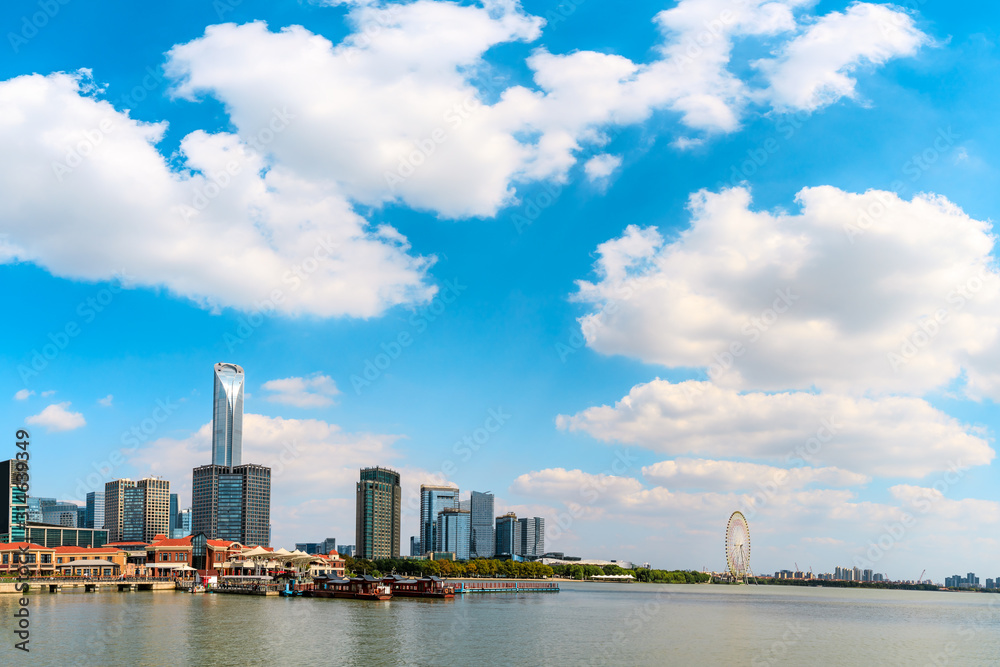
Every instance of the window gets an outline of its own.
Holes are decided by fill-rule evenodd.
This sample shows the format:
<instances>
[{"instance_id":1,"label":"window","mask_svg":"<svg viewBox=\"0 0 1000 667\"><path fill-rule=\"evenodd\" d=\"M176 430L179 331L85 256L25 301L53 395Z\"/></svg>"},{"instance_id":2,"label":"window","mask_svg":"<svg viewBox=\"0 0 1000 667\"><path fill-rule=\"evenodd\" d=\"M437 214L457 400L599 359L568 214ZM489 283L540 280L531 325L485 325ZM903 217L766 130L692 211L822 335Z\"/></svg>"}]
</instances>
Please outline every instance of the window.
<instances>
[{"instance_id":1,"label":"window","mask_svg":"<svg viewBox=\"0 0 1000 667\"><path fill-rule=\"evenodd\" d=\"M2 557L2 563L4 564L8 564L9 562L9 555L8 553L4 553Z\"/></svg>"},{"instance_id":2,"label":"window","mask_svg":"<svg viewBox=\"0 0 1000 667\"><path fill-rule=\"evenodd\" d=\"M63 558L61 557L57 557L57 563L63 563Z\"/></svg>"}]
</instances>

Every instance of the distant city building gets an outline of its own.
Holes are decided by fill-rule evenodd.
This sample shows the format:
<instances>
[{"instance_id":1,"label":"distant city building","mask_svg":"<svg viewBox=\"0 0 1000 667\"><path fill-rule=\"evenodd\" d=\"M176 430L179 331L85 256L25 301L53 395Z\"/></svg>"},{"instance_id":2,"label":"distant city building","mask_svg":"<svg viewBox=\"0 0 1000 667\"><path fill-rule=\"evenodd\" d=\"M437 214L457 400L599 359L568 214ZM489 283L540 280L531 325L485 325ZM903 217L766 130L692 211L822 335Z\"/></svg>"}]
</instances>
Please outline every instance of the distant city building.
<instances>
[{"instance_id":1,"label":"distant city building","mask_svg":"<svg viewBox=\"0 0 1000 667\"><path fill-rule=\"evenodd\" d=\"M42 522L50 525L70 527L78 527L79 514L78 511L79 507L76 504L63 501L57 501L57 502L43 506L42 510Z\"/></svg>"},{"instance_id":2,"label":"distant city building","mask_svg":"<svg viewBox=\"0 0 1000 667\"><path fill-rule=\"evenodd\" d=\"M414 536L410 536L410 552L409 554L411 557L422 556L424 552L421 547L421 542L418 537Z\"/></svg>"},{"instance_id":3,"label":"distant city building","mask_svg":"<svg viewBox=\"0 0 1000 667\"><path fill-rule=\"evenodd\" d=\"M985 581L985 587L988 589L994 589L995 587L995 580L991 578L987 578Z\"/></svg>"},{"instance_id":4,"label":"distant city building","mask_svg":"<svg viewBox=\"0 0 1000 667\"><path fill-rule=\"evenodd\" d=\"M520 549L521 539L521 525L514 513L509 513L495 519L495 555L500 555L515 556Z\"/></svg>"},{"instance_id":5,"label":"distant city building","mask_svg":"<svg viewBox=\"0 0 1000 667\"><path fill-rule=\"evenodd\" d=\"M38 498L28 496L27 520L31 522L42 523L43 519L45 508L55 504L57 501L53 498Z\"/></svg>"},{"instance_id":6,"label":"distant city building","mask_svg":"<svg viewBox=\"0 0 1000 667\"><path fill-rule=\"evenodd\" d=\"M170 539L180 539L191 535L191 526L192 508L187 508L177 512L175 523L175 527L171 532Z\"/></svg>"},{"instance_id":7,"label":"distant city building","mask_svg":"<svg viewBox=\"0 0 1000 667\"><path fill-rule=\"evenodd\" d=\"M356 486L356 539L357 557L365 559L398 558L400 554L400 542L401 490L399 473L386 468L377 467L361 469L360 480Z\"/></svg>"},{"instance_id":8,"label":"distant city building","mask_svg":"<svg viewBox=\"0 0 1000 667\"><path fill-rule=\"evenodd\" d=\"M295 548L309 554L328 554L336 550L336 542L335 538L327 538L326 540L316 543L296 543Z\"/></svg>"},{"instance_id":9,"label":"distant city building","mask_svg":"<svg viewBox=\"0 0 1000 667\"><path fill-rule=\"evenodd\" d=\"M494 495L488 492L484 493L473 491L470 500L470 558L492 558L495 552L495 523Z\"/></svg>"},{"instance_id":10,"label":"distant city building","mask_svg":"<svg viewBox=\"0 0 1000 667\"><path fill-rule=\"evenodd\" d=\"M105 495L103 491L95 491L86 494L86 503L85 510L84 527L102 529L104 528L104 511Z\"/></svg>"},{"instance_id":11,"label":"distant city building","mask_svg":"<svg viewBox=\"0 0 1000 667\"><path fill-rule=\"evenodd\" d=\"M129 479L113 480L105 484L104 501L105 522L111 542L138 540L150 543L156 535L167 534L169 526L169 481L153 477L141 479L137 482Z\"/></svg>"},{"instance_id":12,"label":"distant city building","mask_svg":"<svg viewBox=\"0 0 1000 667\"><path fill-rule=\"evenodd\" d=\"M204 533L208 539L223 540L269 547L271 530L270 521L271 469L266 466L242 463L242 441L245 374L243 368L235 364L219 362L214 367L212 449L212 463L193 469L192 493L191 534Z\"/></svg>"},{"instance_id":13,"label":"distant city building","mask_svg":"<svg viewBox=\"0 0 1000 667\"><path fill-rule=\"evenodd\" d=\"M0 483L2 487L0 491L0 541L7 542L21 542L26 541L26 524L30 520L28 508L30 499L21 483L19 461L15 459L0 461Z\"/></svg>"},{"instance_id":14,"label":"distant city building","mask_svg":"<svg viewBox=\"0 0 1000 667\"><path fill-rule=\"evenodd\" d=\"M457 560L468 560L470 549L470 532L471 524L469 511L455 508L446 508L439 511L436 529L436 537L435 552L449 552L454 553Z\"/></svg>"},{"instance_id":15,"label":"distant city building","mask_svg":"<svg viewBox=\"0 0 1000 667\"><path fill-rule=\"evenodd\" d=\"M526 557L533 557L540 556L545 553L544 544L544 519L540 517L519 518L520 528L520 539L517 554Z\"/></svg>"},{"instance_id":16,"label":"distant city building","mask_svg":"<svg viewBox=\"0 0 1000 667\"><path fill-rule=\"evenodd\" d=\"M168 538L171 538L177 526L177 522L179 511L178 494L170 494L169 525L167 534Z\"/></svg>"},{"instance_id":17,"label":"distant city building","mask_svg":"<svg viewBox=\"0 0 1000 667\"><path fill-rule=\"evenodd\" d=\"M339 555L343 557L355 557L356 551L355 545L341 545L338 549Z\"/></svg>"},{"instance_id":18,"label":"distant city building","mask_svg":"<svg viewBox=\"0 0 1000 667\"><path fill-rule=\"evenodd\" d=\"M420 485L420 531L419 540L425 552L434 550L437 542L436 534L437 516L444 509L459 509L459 489L448 486Z\"/></svg>"}]
</instances>

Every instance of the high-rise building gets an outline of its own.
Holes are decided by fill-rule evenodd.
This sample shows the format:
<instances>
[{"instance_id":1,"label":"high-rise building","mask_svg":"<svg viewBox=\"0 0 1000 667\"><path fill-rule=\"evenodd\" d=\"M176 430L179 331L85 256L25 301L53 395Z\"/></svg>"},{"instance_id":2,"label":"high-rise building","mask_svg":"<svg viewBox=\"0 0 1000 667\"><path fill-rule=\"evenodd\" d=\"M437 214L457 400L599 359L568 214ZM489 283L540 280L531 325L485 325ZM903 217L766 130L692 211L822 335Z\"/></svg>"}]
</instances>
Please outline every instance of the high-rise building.
<instances>
[{"instance_id":1,"label":"high-rise building","mask_svg":"<svg viewBox=\"0 0 1000 667\"><path fill-rule=\"evenodd\" d=\"M153 477L141 479L137 482L127 479L113 480L105 484L104 501L104 510L105 522L111 542L132 541L152 542L156 535L168 533L170 521L169 515L170 505L169 481Z\"/></svg>"},{"instance_id":2,"label":"high-rise building","mask_svg":"<svg viewBox=\"0 0 1000 667\"><path fill-rule=\"evenodd\" d=\"M86 494L86 505L85 512L84 527L89 528L104 529L104 491L95 491Z\"/></svg>"},{"instance_id":3,"label":"high-rise building","mask_svg":"<svg viewBox=\"0 0 1000 667\"><path fill-rule=\"evenodd\" d=\"M510 556L517 555L520 549L521 537L521 525L514 513L508 513L495 519L495 534L496 538L495 555L505 555Z\"/></svg>"},{"instance_id":4,"label":"high-rise building","mask_svg":"<svg viewBox=\"0 0 1000 667\"><path fill-rule=\"evenodd\" d=\"M527 557L542 556L545 552L544 547L544 519L540 517L519 518L520 528L520 533L519 548L516 554Z\"/></svg>"},{"instance_id":5,"label":"high-rise building","mask_svg":"<svg viewBox=\"0 0 1000 667\"><path fill-rule=\"evenodd\" d=\"M243 406L245 374L242 367L229 363L216 363L214 369L212 464L193 469L192 492L191 533L203 533L210 539L228 539L246 545L270 546L270 497L271 469L265 466L242 463Z\"/></svg>"},{"instance_id":6,"label":"high-rise building","mask_svg":"<svg viewBox=\"0 0 1000 667\"><path fill-rule=\"evenodd\" d=\"M78 527L78 512L79 506L73 503L62 501L58 501L51 504L46 504L42 506L42 523L57 526L74 527Z\"/></svg>"},{"instance_id":7,"label":"high-rise building","mask_svg":"<svg viewBox=\"0 0 1000 667\"><path fill-rule=\"evenodd\" d=\"M409 555L412 557L419 556L423 555L423 552L420 539L416 536L410 536L410 551Z\"/></svg>"},{"instance_id":8,"label":"high-rise building","mask_svg":"<svg viewBox=\"0 0 1000 667\"><path fill-rule=\"evenodd\" d=\"M320 543L296 543L295 548L309 554L328 554L333 551L336 551L336 542L335 538L328 538Z\"/></svg>"},{"instance_id":9,"label":"high-rise building","mask_svg":"<svg viewBox=\"0 0 1000 667\"><path fill-rule=\"evenodd\" d=\"M343 557L355 557L356 553L356 549L355 545L341 545L338 549L339 555Z\"/></svg>"},{"instance_id":10,"label":"high-rise building","mask_svg":"<svg viewBox=\"0 0 1000 667\"><path fill-rule=\"evenodd\" d=\"M217 363L214 367L215 382L214 387L212 455L212 465L232 467L241 465L242 449L243 409L244 383L245 377L243 368L237 365L228 363Z\"/></svg>"},{"instance_id":11,"label":"high-rise building","mask_svg":"<svg viewBox=\"0 0 1000 667\"><path fill-rule=\"evenodd\" d=\"M38 523L42 523L45 509L47 507L56 504L55 498L38 498L29 496L27 509L28 515L28 521Z\"/></svg>"},{"instance_id":12,"label":"high-rise building","mask_svg":"<svg viewBox=\"0 0 1000 667\"><path fill-rule=\"evenodd\" d=\"M270 546L270 488L271 468L254 464L247 464L230 468L216 465L201 466L193 470L191 533L205 533L209 539L222 539L236 541L246 545Z\"/></svg>"},{"instance_id":13,"label":"high-rise building","mask_svg":"<svg viewBox=\"0 0 1000 667\"><path fill-rule=\"evenodd\" d=\"M179 539L187 536L191 534L191 507L178 511L175 521L175 527L172 531L170 537L174 539Z\"/></svg>"},{"instance_id":14,"label":"high-rise building","mask_svg":"<svg viewBox=\"0 0 1000 667\"><path fill-rule=\"evenodd\" d=\"M29 520L28 506L29 500L23 482L31 483L22 477L23 473L31 475L25 463L15 459L0 461L0 482L3 486L0 490L0 541L9 542L26 542L27 524Z\"/></svg>"},{"instance_id":15,"label":"high-rise building","mask_svg":"<svg viewBox=\"0 0 1000 667\"><path fill-rule=\"evenodd\" d=\"M420 532L419 539L422 547L426 552L435 551L437 542L436 531L438 514L445 508L459 508L459 490L454 487L446 486L420 485Z\"/></svg>"},{"instance_id":16,"label":"high-rise building","mask_svg":"<svg viewBox=\"0 0 1000 667\"><path fill-rule=\"evenodd\" d=\"M386 468L377 467L362 469L356 488L356 544L357 558L365 559L398 558L400 554L401 489L399 473Z\"/></svg>"},{"instance_id":17,"label":"high-rise building","mask_svg":"<svg viewBox=\"0 0 1000 667\"><path fill-rule=\"evenodd\" d=\"M435 552L450 552L455 554L456 560L468 560L470 544L470 511L456 508L444 508L439 512L436 524L436 535Z\"/></svg>"},{"instance_id":18,"label":"high-rise building","mask_svg":"<svg viewBox=\"0 0 1000 667\"><path fill-rule=\"evenodd\" d=\"M473 491L470 500L470 558L492 558L495 552L495 522L494 495L488 492L484 493Z\"/></svg>"},{"instance_id":19,"label":"high-rise building","mask_svg":"<svg viewBox=\"0 0 1000 667\"><path fill-rule=\"evenodd\" d=\"M169 526L167 534L168 538L172 536L174 531L177 527L177 521L179 510L178 494L170 494Z\"/></svg>"}]
</instances>

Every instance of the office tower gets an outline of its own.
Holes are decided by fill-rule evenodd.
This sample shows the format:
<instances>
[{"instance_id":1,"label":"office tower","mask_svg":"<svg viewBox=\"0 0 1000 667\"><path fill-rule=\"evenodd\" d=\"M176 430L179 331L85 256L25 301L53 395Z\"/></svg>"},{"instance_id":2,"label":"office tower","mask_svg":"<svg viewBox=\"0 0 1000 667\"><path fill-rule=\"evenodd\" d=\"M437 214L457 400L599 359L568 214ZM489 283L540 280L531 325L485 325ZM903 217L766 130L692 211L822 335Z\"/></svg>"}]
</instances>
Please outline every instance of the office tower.
<instances>
[{"instance_id":1,"label":"office tower","mask_svg":"<svg viewBox=\"0 0 1000 667\"><path fill-rule=\"evenodd\" d=\"M541 517L534 517L535 525L535 544L534 555L539 557L545 555L545 519Z\"/></svg>"},{"instance_id":2,"label":"office tower","mask_svg":"<svg viewBox=\"0 0 1000 667\"><path fill-rule=\"evenodd\" d=\"M492 558L495 552L494 501L494 495L488 492L484 493L473 491L470 500L470 558Z\"/></svg>"},{"instance_id":3,"label":"office tower","mask_svg":"<svg viewBox=\"0 0 1000 667\"><path fill-rule=\"evenodd\" d=\"M424 555L423 553L420 540L415 536L411 536L410 541L410 555L411 557Z\"/></svg>"},{"instance_id":4,"label":"office tower","mask_svg":"<svg viewBox=\"0 0 1000 667\"><path fill-rule=\"evenodd\" d=\"M86 499L85 522L85 527L88 528L104 529L104 491L87 492Z\"/></svg>"},{"instance_id":5,"label":"office tower","mask_svg":"<svg viewBox=\"0 0 1000 667\"><path fill-rule=\"evenodd\" d=\"M419 538L422 548L427 552L433 551L437 542L436 534L437 516L445 508L459 508L459 490L454 487L446 486L420 485L420 533Z\"/></svg>"},{"instance_id":6,"label":"office tower","mask_svg":"<svg viewBox=\"0 0 1000 667\"><path fill-rule=\"evenodd\" d=\"M76 527L86 527L86 506L77 506L77 516Z\"/></svg>"},{"instance_id":7,"label":"office tower","mask_svg":"<svg viewBox=\"0 0 1000 667\"><path fill-rule=\"evenodd\" d=\"M343 557L355 557L356 553L356 549L355 545L341 545L338 549L339 555Z\"/></svg>"},{"instance_id":8,"label":"office tower","mask_svg":"<svg viewBox=\"0 0 1000 667\"><path fill-rule=\"evenodd\" d=\"M270 497L271 469L265 466L242 463L243 403L245 374L241 366L228 363L216 363L214 368L212 464L193 469L191 533L204 533L210 539L228 539L246 545L270 546Z\"/></svg>"},{"instance_id":9,"label":"office tower","mask_svg":"<svg viewBox=\"0 0 1000 667\"><path fill-rule=\"evenodd\" d=\"M191 534L191 508L178 511L175 521L175 527L171 532L170 538L179 539L187 536Z\"/></svg>"},{"instance_id":10,"label":"office tower","mask_svg":"<svg viewBox=\"0 0 1000 667\"><path fill-rule=\"evenodd\" d=\"M337 551L336 538L326 538L320 545L320 554L328 554Z\"/></svg>"},{"instance_id":11,"label":"office tower","mask_svg":"<svg viewBox=\"0 0 1000 667\"><path fill-rule=\"evenodd\" d=\"M169 524L167 536L171 537L177 527L177 522L179 510L178 494L170 494Z\"/></svg>"},{"instance_id":12,"label":"office tower","mask_svg":"<svg viewBox=\"0 0 1000 667\"><path fill-rule=\"evenodd\" d=\"M152 542L156 535L166 535L169 527L169 481L153 477L141 479L137 482L127 479L114 480L105 484L104 501L105 524L107 528L110 542L131 541Z\"/></svg>"},{"instance_id":13,"label":"office tower","mask_svg":"<svg viewBox=\"0 0 1000 667\"><path fill-rule=\"evenodd\" d=\"M400 475L396 472L387 468L376 467L362 469L356 488L356 547L357 557L363 559L398 558L400 554L400 532L401 498Z\"/></svg>"},{"instance_id":14,"label":"office tower","mask_svg":"<svg viewBox=\"0 0 1000 667\"><path fill-rule=\"evenodd\" d=\"M7 542L26 542L29 498L26 491L22 484L23 479L20 475L24 472L30 474L30 470L21 470L26 464L15 459L0 461L0 478L3 484L3 490L0 494L0 541Z\"/></svg>"},{"instance_id":15,"label":"office tower","mask_svg":"<svg viewBox=\"0 0 1000 667\"><path fill-rule=\"evenodd\" d=\"M456 508L444 508L439 512L436 524L436 535L435 552L450 552L455 554L456 560L468 560L469 556L471 519L469 511Z\"/></svg>"},{"instance_id":16,"label":"office tower","mask_svg":"<svg viewBox=\"0 0 1000 667\"><path fill-rule=\"evenodd\" d=\"M58 501L54 503L42 505L42 523L58 526L73 527L77 527L78 515L79 506L68 502Z\"/></svg>"},{"instance_id":17,"label":"office tower","mask_svg":"<svg viewBox=\"0 0 1000 667\"><path fill-rule=\"evenodd\" d=\"M209 539L221 539L235 541L245 545L270 546L270 490L271 468L254 464L230 467L211 465L198 467L193 470L191 521L190 533L205 533Z\"/></svg>"},{"instance_id":18,"label":"office tower","mask_svg":"<svg viewBox=\"0 0 1000 667\"><path fill-rule=\"evenodd\" d=\"M215 382L214 387L212 455L212 465L231 467L242 465L243 400L245 375L242 367L228 363L217 363L214 367Z\"/></svg>"},{"instance_id":19,"label":"office tower","mask_svg":"<svg viewBox=\"0 0 1000 667\"><path fill-rule=\"evenodd\" d=\"M38 498L28 496L27 521L38 523L42 523L44 519L44 513L46 509L57 503L56 499L52 498Z\"/></svg>"},{"instance_id":20,"label":"office tower","mask_svg":"<svg viewBox=\"0 0 1000 667\"><path fill-rule=\"evenodd\" d=\"M522 556L534 556L535 534L534 530L535 526L534 519L525 517L518 520L520 531L520 537L516 553Z\"/></svg>"},{"instance_id":21,"label":"office tower","mask_svg":"<svg viewBox=\"0 0 1000 667\"><path fill-rule=\"evenodd\" d=\"M505 555L512 556L517 555L520 549L521 537L521 525L514 513L509 513L500 517L496 517L495 524L496 543L495 550L495 555Z\"/></svg>"}]
</instances>

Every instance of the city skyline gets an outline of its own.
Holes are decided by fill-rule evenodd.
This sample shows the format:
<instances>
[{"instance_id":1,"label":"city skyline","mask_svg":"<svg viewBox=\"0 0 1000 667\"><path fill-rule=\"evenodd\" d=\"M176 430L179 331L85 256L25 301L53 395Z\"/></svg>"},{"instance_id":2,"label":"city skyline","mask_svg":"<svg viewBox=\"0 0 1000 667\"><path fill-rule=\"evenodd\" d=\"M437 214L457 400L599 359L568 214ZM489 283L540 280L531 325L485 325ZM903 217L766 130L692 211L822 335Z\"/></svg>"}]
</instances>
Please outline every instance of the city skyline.
<instances>
[{"instance_id":1,"label":"city skyline","mask_svg":"<svg viewBox=\"0 0 1000 667\"><path fill-rule=\"evenodd\" d=\"M993 81L1000 54L987 30L997 9L960 13L932 3L737 3L731 15L706 0L629 3L612 22L596 3L580 3L566 16L542 2L282 3L197 3L136 18L133 5L110 0L102 13L69 3L0 61L0 141L0 277L18 322L1 333L0 419L32 434L32 489L41 497L82 504L110 480L163 477L183 507L192 506L192 469L228 459L270 468L272 544L322 539L354 540L357 470L384 466L401 474L401 540L420 534L420 483L493 490L495 516L545 517L548 550L686 569L723 569L720 536L732 511L744 512L753 531L753 569L776 572L794 562L859 567L910 579L925 569L936 581L960 571L990 572L999 546L996 437L1000 424L1000 280L997 268L997 133L984 112L1000 100ZM248 370L242 380L216 393L206 373L221 360ZM232 415L242 391L243 425L214 431L217 398ZM5 6L0 11L16 37L28 10Z\"/></svg>"}]
</instances>

